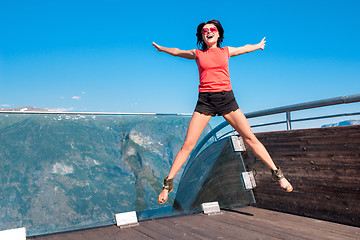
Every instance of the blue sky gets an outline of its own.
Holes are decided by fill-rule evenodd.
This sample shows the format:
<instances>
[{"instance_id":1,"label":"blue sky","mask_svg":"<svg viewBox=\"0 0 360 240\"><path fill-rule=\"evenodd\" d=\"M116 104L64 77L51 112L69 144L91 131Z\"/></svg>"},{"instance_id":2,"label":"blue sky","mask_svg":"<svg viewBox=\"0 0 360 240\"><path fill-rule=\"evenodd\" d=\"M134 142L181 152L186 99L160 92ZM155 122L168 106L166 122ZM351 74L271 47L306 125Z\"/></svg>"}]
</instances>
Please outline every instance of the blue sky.
<instances>
[{"instance_id":1,"label":"blue sky","mask_svg":"<svg viewBox=\"0 0 360 240\"><path fill-rule=\"evenodd\" d=\"M268 40L265 50L230 58L230 75L234 91L240 106L244 112L248 112L297 103L360 93L360 47L357 42L360 38L360 0L331 1L292 1L288 0L262 1L130 1L66 1L21 1L15 0L0 2L0 107L5 108L25 106L76 111L191 113L194 108L197 96L198 74L195 61L177 58L156 51L150 44L154 41L163 46L190 49L196 48L195 32L198 24L211 19L219 19L225 30L224 45L235 47L259 42L264 36Z\"/></svg>"}]
</instances>

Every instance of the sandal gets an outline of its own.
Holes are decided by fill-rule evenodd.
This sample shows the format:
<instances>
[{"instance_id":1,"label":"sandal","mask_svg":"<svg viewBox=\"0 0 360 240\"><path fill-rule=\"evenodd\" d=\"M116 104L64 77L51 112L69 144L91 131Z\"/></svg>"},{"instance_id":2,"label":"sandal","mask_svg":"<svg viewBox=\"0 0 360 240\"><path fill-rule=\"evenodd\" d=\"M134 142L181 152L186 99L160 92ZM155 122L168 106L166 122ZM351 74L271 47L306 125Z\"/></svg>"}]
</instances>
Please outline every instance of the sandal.
<instances>
[{"instance_id":1,"label":"sandal","mask_svg":"<svg viewBox=\"0 0 360 240\"><path fill-rule=\"evenodd\" d=\"M273 180L278 182L283 179L285 179L285 178L280 168L279 168L275 170L271 170L272 174L272 178ZM293 191L293 188L291 184L289 182L290 186L291 187L283 188L284 191L289 192Z\"/></svg>"},{"instance_id":2,"label":"sandal","mask_svg":"<svg viewBox=\"0 0 360 240\"><path fill-rule=\"evenodd\" d=\"M169 191L167 192L170 193L173 189L173 179L168 179L168 176L166 176L164 180L163 191L164 189ZM164 199L162 199L161 203L159 200L158 198L157 200L159 204L164 204L167 200L168 198Z\"/></svg>"}]
</instances>

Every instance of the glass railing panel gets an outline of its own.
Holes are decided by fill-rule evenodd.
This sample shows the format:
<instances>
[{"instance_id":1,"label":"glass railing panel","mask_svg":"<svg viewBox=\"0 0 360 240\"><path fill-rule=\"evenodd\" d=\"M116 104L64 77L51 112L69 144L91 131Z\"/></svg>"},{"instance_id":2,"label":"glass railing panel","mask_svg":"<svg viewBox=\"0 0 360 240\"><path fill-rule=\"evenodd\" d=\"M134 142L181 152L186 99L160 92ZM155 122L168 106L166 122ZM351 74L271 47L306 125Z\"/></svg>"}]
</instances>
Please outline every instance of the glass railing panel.
<instances>
[{"instance_id":1,"label":"glass railing panel","mask_svg":"<svg viewBox=\"0 0 360 240\"><path fill-rule=\"evenodd\" d=\"M207 202L212 202L217 201L221 207L226 208L246 206L250 204L255 203L255 199L251 189L246 189L242 178L241 173L246 171L244 163L241 154L233 150L231 137L226 137L212 144L202 151L195 158L190 158L181 180L176 199L175 209L188 213L201 212L201 204Z\"/></svg>"},{"instance_id":2,"label":"glass railing panel","mask_svg":"<svg viewBox=\"0 0 360 240\"><path fill-rule=\"evenodd\" d=\"M166 204L159 205L156 200L162 186L163 178L167 175L173 160L185 137L187 127L190 120L189 116L132 115L128 116L116 115L35 114L0 114L0 214L1 218L0 230L22 227L26 227L28 236L38 235L114 224L114 214L122 212L133 211L138 212L140 220L152 218L156 216L168 216L176 214L172 209L182 171L174 180L175 188ZM212 128L208 125L201 138Z\"/></svg>"}]
</instances>

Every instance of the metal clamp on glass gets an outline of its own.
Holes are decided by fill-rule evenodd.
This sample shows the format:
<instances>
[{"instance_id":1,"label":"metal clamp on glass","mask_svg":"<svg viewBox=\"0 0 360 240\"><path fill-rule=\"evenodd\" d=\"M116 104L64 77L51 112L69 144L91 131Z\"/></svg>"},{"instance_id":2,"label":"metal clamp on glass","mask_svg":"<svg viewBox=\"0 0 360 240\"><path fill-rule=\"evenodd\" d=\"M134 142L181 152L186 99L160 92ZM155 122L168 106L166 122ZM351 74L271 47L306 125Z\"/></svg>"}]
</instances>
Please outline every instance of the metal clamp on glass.
<instances>
[{"instance_id":1,"label":"metal clamp on glass","mask_svg":"<svg viewBox=\"0 0 360 240\"><path fill-rule=\"evenodd\" d=\"M253 189L257 186L256 183L254 175L254 172L252 171L248 171L250 172L242 172L242 177L245 188L246 189L248 190Z\"/></svg>"},{"instance_id":2,"label":"metal clamp on glass","mask_svg":"<svg viewBox=\"0 0 360 240\"><path fill-rule=\"evenodd\" d=\"M233 152L245 152L246 150L246 148L243 140L241 136L235 135L233 137L232 135L230 139L231 141L233 150L235 151Z\"/></svg>"}]
</instances>

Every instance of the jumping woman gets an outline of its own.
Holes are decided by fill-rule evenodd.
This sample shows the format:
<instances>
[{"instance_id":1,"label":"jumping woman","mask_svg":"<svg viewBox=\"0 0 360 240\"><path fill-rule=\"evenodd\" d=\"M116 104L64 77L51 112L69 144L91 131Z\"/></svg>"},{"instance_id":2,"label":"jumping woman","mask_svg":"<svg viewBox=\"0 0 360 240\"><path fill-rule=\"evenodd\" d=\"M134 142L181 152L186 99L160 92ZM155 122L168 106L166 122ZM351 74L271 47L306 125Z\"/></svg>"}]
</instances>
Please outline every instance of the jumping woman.
<instances>
[{"instance_id":1,"label":"jumping woman","mask_svg":"<svg viewBox=\"0 0 360 240\"><path fill-rule=\"evenodd\" d=\"M285 191L290 192L294 189L284 176L281 171L274 163L266 149L253 133L245 116L239 108L233 93L229 75L229 58L254 51L259 49L264 50L265 44L265 37L257 44L238 47L225 47L221 48L221 44L224 38L224 31L219 21L215 20L210 21L199 24L196 35L197 37L197 43L200 49L186 50L181 50L177 48L171 48L163 47L153 42L153 46L160 52L164 52L173 56L195 60L199 71L199 95L198 100L187 130L187 135L182 147L177 154L168 175L164 180L164 187L158 197L158 201L161 205L167 201L169 192L173 190L173 179L177 173L186 161L189 155L195 146L198 139L212 116L221 115L241 136L246 143L253 151L272 171L272 178L279 183Z\"/></svg>"}]
</instances>

